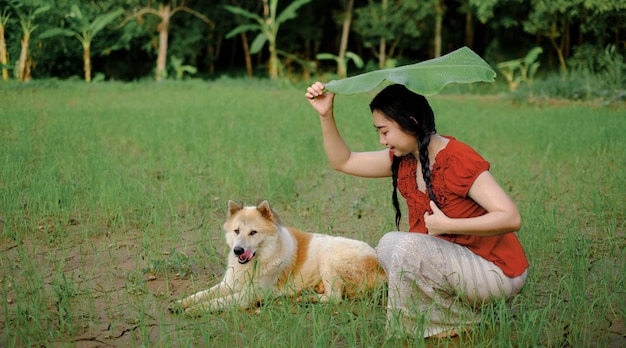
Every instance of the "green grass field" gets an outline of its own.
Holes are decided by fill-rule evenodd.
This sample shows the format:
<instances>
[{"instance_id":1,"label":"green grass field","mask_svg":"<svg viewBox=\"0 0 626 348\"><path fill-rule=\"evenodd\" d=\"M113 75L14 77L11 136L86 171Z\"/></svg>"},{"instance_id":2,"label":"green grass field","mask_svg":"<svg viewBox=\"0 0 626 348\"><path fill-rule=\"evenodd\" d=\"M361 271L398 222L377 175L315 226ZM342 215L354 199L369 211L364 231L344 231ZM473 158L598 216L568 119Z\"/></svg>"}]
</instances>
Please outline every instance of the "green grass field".
<instances>
[{"instance_id":1,"label":"green grass field","mask_svg":"<svg viewBox=\"0 0 626 348\"><path fill-rule=\"evenodd\" d=\"M167 312L169 302L218 282L223 271L225 247L221 230L228 198L250 205L268 199L285 224L304 230L362 239L374 246L383 234L394 229L390 179L358 179L333 172L323 153L318 117L304 98L304 88L254 80L220 80L215 82L96 84L53 82L0 87L0 289L3 299L0 309L0 346L160 346L263 347L394 346L400 342L384 342L386 294L381 291L364 300L331 305L296 303L279 298L257 309L192 318ZM530 276L522 292L507 303L494 303L484 308L486 320L469 335L452 340L407 342L409 346L452 345L479 347L618 347L626 344L626 187L626 112L621 108L565 102L517 105L497 96L438 95L430 98L441 134L450 134L473 147L492 163L492 173L518 205L524 223L519 235L531 262ZM367 104L373 95L337 96L336 113L340 129L353 150L380 149Z\"/></svg>"}]
</instances>

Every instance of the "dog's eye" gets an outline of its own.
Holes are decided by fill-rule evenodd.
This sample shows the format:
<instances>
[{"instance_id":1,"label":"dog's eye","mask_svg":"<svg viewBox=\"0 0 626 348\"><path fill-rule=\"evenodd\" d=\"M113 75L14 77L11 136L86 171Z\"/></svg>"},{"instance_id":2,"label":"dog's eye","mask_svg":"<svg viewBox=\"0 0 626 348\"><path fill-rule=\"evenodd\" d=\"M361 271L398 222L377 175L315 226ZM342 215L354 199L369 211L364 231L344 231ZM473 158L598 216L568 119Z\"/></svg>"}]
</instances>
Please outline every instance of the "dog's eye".
<instances>
[{"instance_id":1,"label":"dog's eye","mask_svg":"<svg viewBox=\"0 0 626 348\"><path fill-rule=\"evenodd\" d=\"M256 234L258 232L256 230L252 230L249 234L251 236Z\"/></svg>"},{"instance_id":2,"label":"dog's eye","mask_svg":"<svg viewBox=\"0 0 626 348\"><path fill-rule=\"evenodd\" d=\"M240 232L240 231L238 228L234 230L234 233L238 235Z\"/></svg>"}]
</instances>

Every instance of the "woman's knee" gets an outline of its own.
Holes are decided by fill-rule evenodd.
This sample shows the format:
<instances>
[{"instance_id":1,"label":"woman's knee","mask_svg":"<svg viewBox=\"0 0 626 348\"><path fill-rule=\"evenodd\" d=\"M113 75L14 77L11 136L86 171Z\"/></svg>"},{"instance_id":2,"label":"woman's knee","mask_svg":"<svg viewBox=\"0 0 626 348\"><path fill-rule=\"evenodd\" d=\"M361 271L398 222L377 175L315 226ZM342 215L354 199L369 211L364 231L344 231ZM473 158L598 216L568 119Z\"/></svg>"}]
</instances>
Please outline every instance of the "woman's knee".
<instances>
[{"instance_id":1,"label":"woman's knee","mask_svg":"<svg viewBox=\"0 0 626 348\"><path fill-rule=\"evenodd\" d=\"M398 245L403 242L403 239L410 233L394 231L386 233L379 241L375 249L379 255L389 256L394 253L398 249Z\"/></svg>"},{"instance_id":2,"label":"woman's knee","mask_svg":"<svg viewBox=\"0 0 626 348\"><path fill-rule=\"evenodd\" d=\"M412 264L419 261L427 254L423 248L429 249L428 239L430 236L418 233L402 232L395 231L386 233L380 240L376 248L379 261L384 265L389 265L394 264L403 265L407 262Z\"/></svg>"},{"instance_id":3,"label":"woman's knee","mask_svg":"<svg viewBox=\"0 0 626 348\"><path fill-rule=\"evenodd\" d=\"M393 231L391 232L387 232L379 241L378 246L390 244L394 244L404 235L408 233L406 232Z\"/></svg>"}]
</instances>

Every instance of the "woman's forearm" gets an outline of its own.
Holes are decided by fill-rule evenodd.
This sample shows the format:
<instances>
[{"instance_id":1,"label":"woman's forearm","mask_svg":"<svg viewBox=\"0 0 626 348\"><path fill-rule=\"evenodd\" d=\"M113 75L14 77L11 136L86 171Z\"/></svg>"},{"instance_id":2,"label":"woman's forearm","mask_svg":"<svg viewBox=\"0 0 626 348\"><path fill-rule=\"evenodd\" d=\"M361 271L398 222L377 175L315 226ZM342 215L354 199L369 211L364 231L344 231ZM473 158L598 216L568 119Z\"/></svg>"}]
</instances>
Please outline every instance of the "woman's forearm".
<instances>
[{"instance_id":1,"label":"woman's forearm","mask_svg":"<svg viewBox=\"0 0 626 348\"><path fill-rule=\"evenodd\" d=\"M491 236L504 234L510 232L518 231L521 226L521 219L519 214L515 214L497 211L499 212L492 212L481 216L470 218L451 218L443 229L451 234Z\"/></svg>"}]
</instances>

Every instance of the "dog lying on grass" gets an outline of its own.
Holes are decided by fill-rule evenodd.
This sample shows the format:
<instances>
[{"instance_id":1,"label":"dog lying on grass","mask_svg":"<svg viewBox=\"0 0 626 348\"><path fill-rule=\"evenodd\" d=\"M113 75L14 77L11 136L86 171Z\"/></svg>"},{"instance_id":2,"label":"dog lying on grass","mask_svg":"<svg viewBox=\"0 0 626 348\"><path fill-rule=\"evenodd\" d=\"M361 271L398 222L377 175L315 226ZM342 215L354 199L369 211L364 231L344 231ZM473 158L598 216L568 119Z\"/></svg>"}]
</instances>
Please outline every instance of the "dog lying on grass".
<instances>
[{"instance_id":1,"label":"dog lying on grass","mask_svg":"<svg viewBox=\"0 0 626 348\"><path fill-rule=\"evenodd\" d=\"M356 297L381 284L386 280L386 275L378 263L374 249L365 242L337 236L303 232L293 228L284 227L268 202L264 201L257 206L244 206L232 201L228 201L228 216L223 226L227 243L230 249L227 256L227 267L222 281L214 286L176 302L175 309L182 310L191 315L222 311L231 308L247 309L264 299L267 295L297 297L309 290L311 295L306 300L324 302Z\"/></svg>"}]
</instances>

